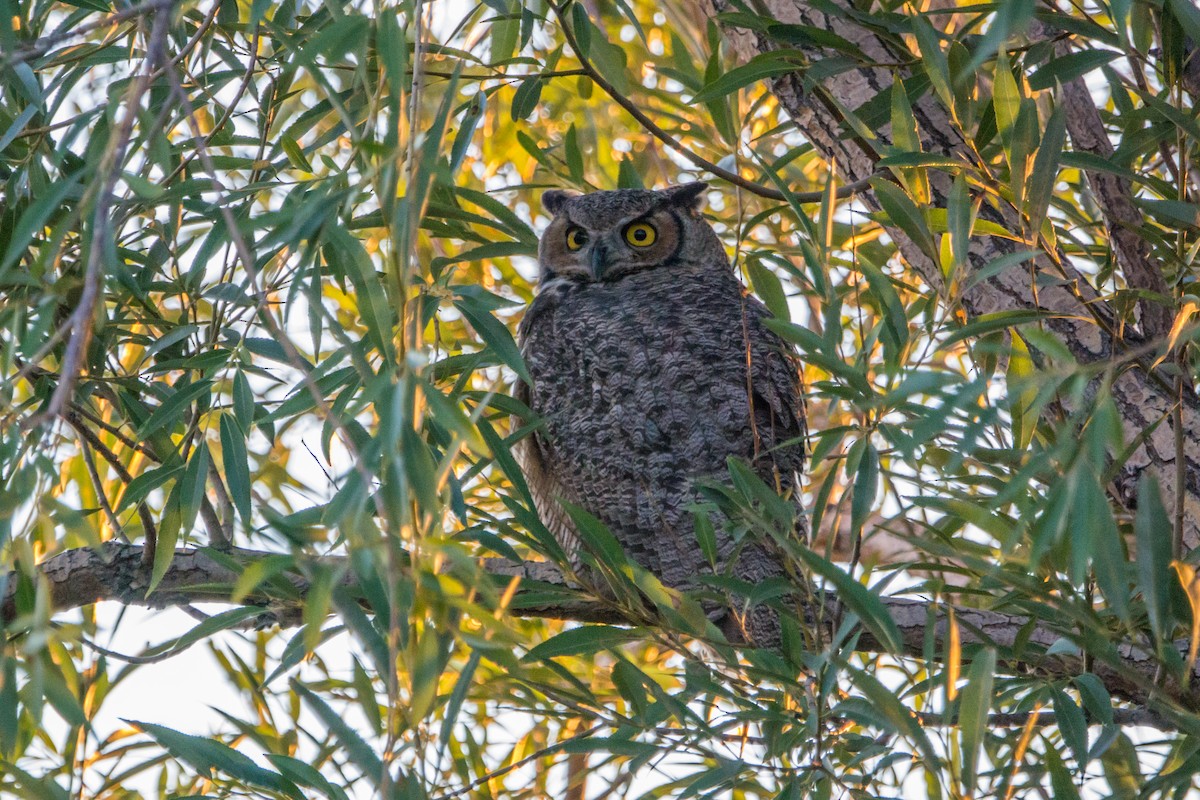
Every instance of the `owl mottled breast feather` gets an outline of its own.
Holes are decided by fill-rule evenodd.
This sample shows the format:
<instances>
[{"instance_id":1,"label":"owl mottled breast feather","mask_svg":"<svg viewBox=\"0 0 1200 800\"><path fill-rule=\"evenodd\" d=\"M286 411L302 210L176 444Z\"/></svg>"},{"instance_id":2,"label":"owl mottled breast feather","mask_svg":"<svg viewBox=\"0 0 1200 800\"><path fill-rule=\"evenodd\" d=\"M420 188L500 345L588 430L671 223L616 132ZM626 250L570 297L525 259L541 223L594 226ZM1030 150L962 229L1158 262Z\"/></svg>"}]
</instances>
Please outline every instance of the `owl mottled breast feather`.
<instances>
[{"instance_id":1,"label":"owl mottled breast feather","mask_svg":"<svg viewBox=\"0 0 1200 800\"><path fill-rule=\"evenodd\" d=\"M804 408L796 361L787 346L762 323L769 313L738 281L715 234L694 209L697 184L660 192L602 192L575 197L551 195L546 204L556 217L542 239L542 284L521 325L520 340L533 386L520 385L518 395L544 423L519 450L540 515L569 554L578 546L573 527L556 500L563 499L582 507L605 523L633 559L672 587L695 587L697 576L710 570L695 537L692 506L698 498L696 480L727 481L729 456L746 460L764 481L797 499L805 452ZM783 573L775 555L753 545L738 552L733 574L754 583ZM719 532L718 553L723 562L735 550L730 536ZM639 238L665 243L659 254L651 254ZM754 632L754 639L777 638L777 621L771 630ZM565 244L547 241L547 236L562 237Z\"/></svg>"}]
</instances>

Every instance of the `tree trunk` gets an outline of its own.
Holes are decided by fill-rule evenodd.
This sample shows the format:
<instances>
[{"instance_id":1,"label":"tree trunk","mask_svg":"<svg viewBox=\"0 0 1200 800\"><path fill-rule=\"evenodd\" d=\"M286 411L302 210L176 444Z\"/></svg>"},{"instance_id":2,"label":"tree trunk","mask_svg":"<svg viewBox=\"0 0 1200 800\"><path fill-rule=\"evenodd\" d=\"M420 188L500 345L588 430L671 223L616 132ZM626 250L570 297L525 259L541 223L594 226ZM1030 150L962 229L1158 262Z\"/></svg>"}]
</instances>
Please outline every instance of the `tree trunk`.
<instances>
[{"instance_id":1,"label":"tree trunk","mask_svg":"<svg viewBox=\"0 0 1200 800\"><path fill-rule=\"evenodd\" d=\"M948 305L961 307L969 319L996 312L1034 309L1046 313L1045 324L1083 365L1110 365L1111 394L1122 419L1126 443L1139 442L1113 481L1114 497L1127 508L1135 508L1138 481L1144 473L1156 476L1162 490L1164 506L1176 516L1176 538L1185 552L1200 545L1200 405L1191 389L1151 366L1173 313L1156 300L1141 301L1139 331L1120 330L1115 312L1065 259L1045 252L1029 265L1007 269L952 297L939 266L903 232L893 227L888 229L904 257ZM877 163L893 140L890 124L876 131L874 142L861 137L845 124L842 109L853 110L890 88L896 76L908 79L911 69L870 65L854 68L814 81L798 71L773 78L773 93L804 135L836 168L847 184L877 174ZM1091 176L1093 190L1109 224L1127 286L1158 294L1166 291L1162 273L1139 246L1116 232L1141 222L1127 184L1106 176ZM804 0L763 0L755 6L778 21L832 31L862 50L862 62L893 65L913 57L861 24L826 14ZM912 104L923 152L948 156L969 165L977 161L933 89ZM1076 148L1103 155L1110 146L1081 80L1067 85L1058 101L1067 105L1068 128ZM1037 243L977 235L970 239L969 268L976 271L1012 251L1038 249ZM767 35L726 23L725 37L743 60L777 48ZM1023 231L1019 210L990 196L981 205L978 217L1015 233ZM946 208L952 181L945 172L929 169L932 208ZM814 46L789 43L815 63L840 54ZM734 10L728 0L707 0L709 15ZM859 196L873 211L881 208L873 193ZM849 8L845 0L829 0L828 5ZM1097 377L1091 387L1097 391L1103 378Z\"/></svg>"}]
</instances>

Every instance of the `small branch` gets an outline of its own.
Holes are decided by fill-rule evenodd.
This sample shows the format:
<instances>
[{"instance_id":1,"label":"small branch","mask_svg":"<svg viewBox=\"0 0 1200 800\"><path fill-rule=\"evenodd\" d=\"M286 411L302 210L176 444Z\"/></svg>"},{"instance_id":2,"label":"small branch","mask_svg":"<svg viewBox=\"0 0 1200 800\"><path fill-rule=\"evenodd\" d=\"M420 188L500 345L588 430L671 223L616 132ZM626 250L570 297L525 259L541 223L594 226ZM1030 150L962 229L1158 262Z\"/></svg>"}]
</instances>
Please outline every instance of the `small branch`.
<instances>
[{"instance_id":1,"label":"small branch","mask_svg":"<svg viewBox=\"0 0 1200 800\"><path fill-rule=\"evenodd\" d=\"M1030 725L1037 727L1045 727L1057 725L1059 720L1054 712L1040 711L989 714L985 725L990 729L1007 728L1018 728ZM1151 727L1165 731L1173 731L1177 728L1161 715L1150 709L1134 708L1113 708L1113 724L1120 726L1138 726ZM959 724L958 718L952 715L924 712L913 712L923 727L953 727ZM1088 722L1096 726L1101 723L1093 719Z\"/></svg>"},{"instance_id":2,"label":"small branch","mask_svg":"<svg viewBox=\"0 0 1200 800\"><path fill-rule=\"evenodd\" d=\"M60 370L60 380L44 410L27 421L27 428L37 427L44 422L57 418L72 396L86 350L92 336L96 305L100 298L104 275L103 264L108 237L115 235L108 214L114 191L133 131L134 122L142 99L149 87L152 74L165 55L170 16L169 4L156 11L150 39L146 70L131 87L123 102L125 112L113 143L107 152L100 171L104 176L96 200L92 218L91 243L84 272L83 287L78 304L65 324L70 334Z\"/></svg>"},{"instance_id":3,"label":"small branch","mask_svg":"<svg viewBox=\"0 0 1200 800\"><path fill-rule=\"evenodd\" d=\"M550 5L559 21L565 39L571 47L587 76L646 130L665 145L678 153L694 165L751 193L771 200L787 202L789 197L777 190L766 187L723 168L694 153L652 119L634 103L618 91L586 58L580 48L573 31L560 6L551 1ZM869 178L851 183L838 189L837 197L843 199L851 197L869 188ZM825 191L794 192L791 199L801 203L820 202L824 197Z\"/></svg>"},{"instance_id":4,"label":"small branch","mask_svg":"<svg viewBox=\"0 0 1200 800\"><path fill-rule=\"evenodd\" d=\"M68 30L42 37L29 46L15 49L12 53L0 58L0 66L7 67L37 58L45 54L51 47L71 39L80 37L98 30L107 29L126 21L158 10L169 9L174 5L175 0L151 0L151 1L108 14L89 24L74 26Z\"/></svg>"},{"instance_id":5,"label":"small branch","mask_svg":"<svg viewBox=\"0 0 1200 800\"><path fill-rule=\"evenodd\" d=\"M134 478L112 450L106 446L92 430L83 423L72 409L65 414L65 419L90 449L100 454L113 469L127 486ZM150 560L146 563L153 563L154 543L157 539L157 527L153 516L145 503L138 501L137 512L142 523ZM118 533L122 539L126 539L122 529L118 528ZM85 450L85 455L91 454Z\"/></svg>"},{"instance_id":6,"label":"small branch","mask_svg":"<svg viewBox=\"0 0 1200 800\"><path fill-rule=\"evenodd\" d=\"M97 468L92 450L85 437L80 436L80 447L88 473L99 503L106 516L113 531L113 536L125 543L130 542L105 493L103 482Z\"/></svg>"}]
</instances>

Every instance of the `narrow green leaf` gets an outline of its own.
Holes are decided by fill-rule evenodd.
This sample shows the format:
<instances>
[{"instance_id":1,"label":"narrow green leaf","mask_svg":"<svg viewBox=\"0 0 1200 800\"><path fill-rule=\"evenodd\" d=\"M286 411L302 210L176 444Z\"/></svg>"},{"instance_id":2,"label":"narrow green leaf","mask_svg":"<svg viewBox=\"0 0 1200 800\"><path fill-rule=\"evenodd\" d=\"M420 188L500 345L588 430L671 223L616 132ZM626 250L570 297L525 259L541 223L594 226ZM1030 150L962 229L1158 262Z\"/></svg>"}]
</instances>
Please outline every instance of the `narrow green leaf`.
<instances>
[{"instance_id":1,"label":"narrow green leaf","mask_svg":"<svg viewBox=\"0 0 1200 800\"><path fill-rule=\"evenodd\" d=\"M972 207L965 174L960 173L956 176L947 200L947 228L951 241L955 272L969 268L968 256L970 247L970 239L972 228Z\"/></svg>"},{"instance_id":2,"label":"narrow green leaf","mask_svg":"<svg viewBox=\"0 0 1200 800\"><path fill-rule=\"evenodd\" d=\"M1054 58L1033 72L1028 79L1029 87L1033 90L1038 91L1052 88L1057 84L1064 84L1106 64L1122 55L1115 50L1087 49Z\"/></svg>"},{"instance_id":3,"label":"narrow green leaf","mask_svg":"<svg viewBox=\"0 0 1200 800\"><path fill-rule=\"evenodd\" d=\"M149 657L155 657L182 652L197 643L211 637L215 634L241 625L246 622L263 614L262 608L251 606L224 610L208 617L179 637L147 650L143 655Z\"/></svg>"},{"instance_id":4,"label":"narrow green leaf","mask_svg":"<svg viewBox=\"0 0 1200 800\"><path fill-rule=\"evenodd\" d=\"M1025 208L1025 198L1029 181L1030 161L1039 144L1041 134L1036 101L1026 97L1021 103L1016 119L1010 132L1008 155L1010 170L1009 187L1016 205L1020 208Z\"/></svg>"},{"instance_id":5,"label":"narrow green leaf","mask_svg":"<svg viewBox=\"0 0 1200 800\"><path fill-rule=\"evenodd\" d=\"M335 581L337 576L333 569L319 565L314 565L309 568L310 574L308 591L305 596L302 616L304 623L303 635L306 651L313 652L321 639L322 627L330 612Z\"/></svg>"},{"instance_id":6,"label":"narrow green leaf","mask_svg":"<svg viewBox=\"0 0 1200 800\"><path fill-rule=\"evenodd\" d=\"M341 788L332 784L315 768L306 762L285 755L268 753L264 756L277 768L283 777L298 785L310 787L319 791L326 797L336 800L349 800L348 794Z\"/></svg>"},{"instance_id":7,"label":"narrow green leaf","mask_svg":"<svg viewBox=\"0 0 1200 800\"><path fill-rule=\"evenodd\" d=\"M249 525L251 516L251 485L245 436L231 415L223 414L220 419L220 437L222 448L222 459L225 470L224 476L230 495L245 525Z\"/></svg>"},{"instance_id":8,"label":"narrow green leaf","mask_svg":"<svg viewBox=\"0 0 1200 800\"><path fill-rule=\"evenodd\" d=\"M1073 547L1083 549L1078 555L1081 559L1090 550L1093 570L1099 587L1112 611L1125 623L1129 623L1127 558L1122 540L1105 493L1094 476L1090 475L1081 480L1081 496L1078 501L1080 506Z\"/></svg>"},{"instance_id":9,"label":"narrow green leaf","mask_svg":"<svg viewBox=\"0 0 1200 800\"><path fill-rule=\"evenodd\" d=\"M78 190L81 172L77 172L46 188L45 192L31 203L9 234L8 243L0 260L0 279L4 278L9 270L25 249L34 246L33 238L35 234L49 225L56 212L63 211L62 204L67 197Z\"/></svg>"},{"instance_id":10,"label":"narrow green leaf","mask_svg":"<svg viewBox=\"0 0 1200 800\"><path fill-rule=\"evenodd\" d=\"M1079 768L1085 768L1088 762L1088 742L1087 723L1078 704L1063 692L1059 690L1052 691L1053 706L1057 723L1064 741L1070 749Z\"/></svg>"},{"instance_id":11,"label":"narrow green leaf","mask_svg":"<svg viewBox=\"0 0 1200 800\"><path fill-rule=\"evenodd\" d=\"M705 103L721 98L760 80L797 71L798 65L795 61L797 53L791 51L781 50L757 55L745 64L724 72L714 80L708 83L690 99L689 104Z\"/></svg>"},{"instance_id":12,"label":"narrow green leaf","mask_svg":"<svg viewBox=\"0 0 1200 800\"><path fill-rule=\"evenodd\" d=\"M911 17L912 28L918 44L923 65L937 94L947 108L954 109L954 96L951 88L949 66L945 52L941 47L937 34L928 20L923 16L915 15Z\"/></svg>"},{"instance_id":13,"label":"narrow green leaf","mask_svg":"<svg viewBox=\"0 0 1200 800\"><path fill-rule=\"evenodd\" d=\"M776 319L790 321L790 312L782 284L777 275L759 259L751 257L746 259L746 264L752 286L756 294L760 297Z\"/></svg>"},{"instance_id":14,"label":"narrow green leaf","mask_svg":"<svg viewBox=\"0 0 1200 800\"><path fill-rule=\"evenodd\" d=\"M1066 125L1065 114L1062 107L1058 106L1054 110L1047 123L1034 159L1033 170L1030 176L1030 186L1026 198L1026 213L1030 220L1029 231L1040 231L1048 210L1054 187L1058 179L1059 160L1065 143Z\"/></svg>"},{"instance_id":15,"label":"narrow green leaf","mask_svg":"<svg viewBox=\"0 0 1200 800\"><path fill-rule=\"evenodd\" d=\"M1141 790L1145 784L1145 780L1141 772L1139 754L1128 735L1121 731L1101 756L1101 761L1105 778L1112 792L1112 799L1117 800L1138 800L1142 797Z\"/></svg>"},{"instance_id":16,"label":"narrow green leaf","mask_svg":"<svg viewBox=\"0 0 1200 800\"><path fill-rule=\"evenodd\" d=\"M617 539L599 519L580 507L560 499L560 503L567 512L575 526L583 546L597 556L606 567L617 569L626 562L624 551Z\"/></svg>"},{"instance_id":17,"label":"narrow green leaf","mask_svg":"<svg viewBox=\"0 0 1200 800\"><path fill-rule=\"evenodd\" d=\"M208 776L215 770L247 783L275 791L281 791L298 798L303 796L278 773L266 769L257 765L247 756L210 737L185 734L170 728L152 723L124 720L149 735L175 757Z\"/></svg>"},{"instance_id":18,"label":"narrow green leaf","mask_svg":"<svg viewBox=\"0 0 1200 800\"><path fill-rule=\"evenodd\" d=\"M1080 797L1079 792L1074 782L1074 777L1071 771L1067 769L1058 751L1051 747L1047 747L1044 758L1050 774L1054 800L1076 800Z\"/></svg>"},{"instance_id":19,"label":"narrow green leaf","mask_svg":"<svg viewBox=\"0 0 1200 800\"><path fill-rule=\"evenodd\" d=\"M884 211L893 224L912 240L926 255L936 262L938 258L938 252L924 218L917 206L905 191L894 183L877 177L870 182Z\"/></svg>"},{"instance_id":20,"label":"narrow green leaf","mask_svg":"<svg viewBox=\"0 0 1200 800\"><path fill-rule=\"evenodd\" d=\"M839 567L803 547L792 551L815 573L833 584L837 596L842 603L859 618L881 644L894 654L902 651L903 640L898 628L878 596L869 590Z\"/></svg>"},{"instance_id":21,"label":"narrow green leaf","mask_svg":"<svg viewBox=\"0 0 1200 800\"><path fill-rule=\"evenodd\" d=\"M146 591L147 598L153 593L173 562L181 528L182 514L180 507L180 496L181 484L177 482L170 493L159 519L151 578Z\"/></svg>"},{"instance_id":22,"label":"narrow green leaf","mask_svg":"<svg viewBox=\"0 0 1200 800\"><path fill-rule=\"evenodd\" d=\"M184 467L177 464L172 466L164 466L151 469L135 477L127 486L115 510L119 512L143 500L151 492L161 487L168 481L179 476Z\"/></svg>"},{"instance_id":23,"label":"narrow green leaf","mask_svg":"<svg viewBox=\"0 0 1200 800\"><path fill-rule=\"evenodd\" d=\"M849 675L854 686L861 690L875 710L891 723L898 732L916 744L928 768L933 770L940 761L919 721L910 709L902 702L893 689L886 686L877 678L869 672L847 664L843 668Z\"/></svg>"},{"instance_id":24,"label":"narrow green leaf","mask_svg":"<svg viewBox=\"0 0 1200 800\"><path fill-rule=\"evenodd\" d=\"M361 241L339 226L335 226L325 230L328 243L322 250L329 264L354 284L359 305L359 312L372 344L386 357L391 358L391 336L394 314L388 302L388 294Z\"/></svg>"},{"instance_id":25,"label":"narrow green leaf","mask_svg":"<svg viewBox=\"0 0 1200 800\"><path fill-rule=\"evenodd\" d=\"M967 673L967 682L962 691L959 710L959 718L963 765L962 772L963 787L968 795L975 796L978 782L978 762L981 745L988 728L988 718L993 698L993 684L996 665L996 651L985 647L974 655Z\"/></svg>"},{"instance_id":26,"label":"narrow green leaf","mask_svg":"<svg viewBox=\"0 0 1200 800\"><path fill-rule=\"evenodd\" d=\"M0 653L0 716L0 754L11 761L15 754L18 740L21 705L17 691L16 659ZM0 579L0 588L4 588L4 581Z\"/></svg>"},{"instance_id":27,"label":"narrow green leaf","mask_svg":"<svg viewBox=\"0 0 1200 800\"><path fill-rule=\"evenodd\" d=\"M507 14L493 18L490 31L490 64L494 66L507 61L512 58L520 37L520 19L511 9Z\"/></svg>"},{"instance_id":28,"label":"narrow green leaf","mask_svg":"<svg viewBox=\"0 0 1200 800\"><path fill-rule=\"evenodd\" d=\"M293 679L289 684L292 690L304 700L322 723L333 733L340 746L373 786L378 787L385 774L383 763L377 754L347 721L318 695L298 680Z\"/></svg>"},{"instance_id":29,"label":"narrow green leaf","mask_svg":"<svg viewBox=\"0 0 1200 800\"><path fill-rule=\"evenodd\" d=\"M908 342L908 323L905 309L890 279L877 267L864 258L859 258L858 267L867 279L872 294L881 308L882 315L881 328L881 339L884 346L886 362L892 367L896 367L901 363L904 350Z\"/></svg>"},{"instance_id":30,"label":"narrow green leaf","mask_svg":"<svg viewBox=\"0 0 1200 800\"><path fill-rule=\"evenodd\" d=\"M612 649L639 639L643 636L644 632L636 628L623 628L600 625L588 625L568 630L558 634L532 648L524 657L525 661L543 660L563 656L590 656L602 650Z\"/></svg>"},{"instance_id":31,"label":"narrow green leaf","mask_svg":"<svg viewBox=\"0 0 1200 800\"><path fill-rule=\"evenodd\" d=\"M572 180L576 183L584 183L584 159L578 140L577 129L575 125L571 124L566 134L564 142L565 160Z\"/></svg>"},{"instance_id":32,"label":"narrow green leaf","mask_svg":"<svg viewBox=\"0 0 1200 800\"><path fill-rule=\"evenodd\" d=\"M897 77L894 80L891 92L891 103L890 116L892 127L892 135L893 145L899 150L909 155L921 154L922 148L917 124L907 92L905 88L905 83Z\"/></svg>"},{"instance_id":33,"label":"narrow green leaf","mask_svg":"<svg viewBox=\"0 0 1200 800\"><path fill-rule=\"evenodd\" d=\"M255 409L255 402L253 393L243 370L239 369L235 373L232 386L234 416L242 430L247 433L251 431L254 419Z\"/></svg>"},{"instance_id":34,"label":"narrow green leaf","mask_svg":"<svg viewBox=\"0 0 1200 800\"><path fill-rule=\"evenodd\" d=\"M995 112L997 130L1005 144L1009 142L1009 133L1017 117L1023 96L1013 76L1006 53L1002 50L997 57L993 74L993 105Z\"/></svg>"},{"instance_id":35,"label":"narrow green leaf","mask_svg":"<svg viewBox=\"0 0 1200 800\"><path fill-rule=\"evenodd\" d=\"M622 157L618 164L618 188L625 189L644 189L645 187L642 177L633 159L629 157Z\"/></svg>"},{"instance_id":36,"label":"narrow green leaf","mask_svg":"<svg viewBox=\"0 0 1200 800\"><path fill-rule=\"evenodd\" d=\"M1038 257L1039 253L1035 251L1026 250L1009 253L992 260L982 268L971 273L964 285L964 291L1006 270Z\"/></svg>"},{"instance_id":37,"label":"narrow green leaf","mask_svg":"<svg viewBox=\"0 0 1200 800\"><path fill-rule=\"evenodd\" d=\"M534 75L522 81L514 94L511 107L511 116L514 121L520 121L528 118L536 108L541 96L543 80L540 75Z\"/></svg>"},{"instance_id":38,"label":"narrow green leaf","mask_svg":"<svg viewBox=\"0 0 1200 800\"><path fill-rule=\"evenodd\" d=\"M169 424L185 422L185 411L192 402L209 393L214 382L210 379L205 379L192 384L177 385L172 393L150 416L137 430L138 439L147 439Z\"/></svg>"},{"instance_id":39,"label":"narrow green leaf","mask_svg":"<svg viewBox=\"0 0 1200 800\"><path fill-rule=\"evenodd\" d=\"M1170 646L1174 627L1169 589L1175 579L1170 567L1172 555L1173 527L1163 504L1158 482L1154 475L1145 472L1139 483L1136 515L1134 523L1137 553L1136 565L1139 587L1146 606L1152 632L1160 645Z\"/></svg>"},{"instance_id":40,"label":"narrow green leaf","mask_svg":"<svg viewBox=\"0 0 1200 800\"><path fill-rule=\"evenodd\" d=\"M1013 421L1013 441L1022 450L1027 449L1031 442L1038 422L1037 410L1034 405L1038 394L1038 387L1035 381L1035 367L1027 345L1017 331L1010 331L1010 353L1006 375L1010 413Z\"/></svg>"},{"instance_id":41,"label":"narrow green leaf","mask_svg":"<svg viewBox=\"0 0 1200 800\"><path fill-rule=\"evenodd\" d=\"M483 341L509 367L524 381L532 383L519 349L508 329L497 320L473 297L460 293L453 303L475 330Z\"/></svg>"},{"instance_id":42,"label":"narrow green leaf","mask_svg":"<svg viewBox=\"0 0 1200 800\"><path fill-rule=\"evenodd\" d=\"M203 438L198 440L187 462L187 466L180 482L179 505L182 516L182 527L186 530L191 530L196 521L197 516L204 501L204 494L208 488L209 472L209 446Z\"/></svg>"},{"instance_id":43,"label":"narrow green leaf","mask_svg":"<svg viewBox=\"0 0 1200 800\"><path fill-rule=\"evenodd\" d=\"M293 167L307 173L311 173L314 171L311 163L308 159L303 150L296 140L284 134L281 138L280 144L289 161Z\"/></svg>"},{"instance_id":44,"label":"narrow green leaf","mask_svg":"<svg viewBox=\"0 0 1200 800\"><path fill-rule=\"evenodd\" d=\"M1080 692L1083 707L1091 719L1105 725L1112 725L1114 721L1112 698L1107 689L1099 678L1094 673L1083 673L1071 679Z\"/></svg>"},{"instance_id":45,"label":"narrow green leaf","mask_svg":"<svg viewBox=\"0 0 1200 800\"><path fill-rule=\"evenodd\" d=\"M864 442L861 456L859 460L854 480L851 507L851 529L856 536L861 534L862 528L874 504L878 490L879 476L879 455L873 444L867 440L860 440Z\"/></svg>"},{"instance_id":46,"label":"narrow green leaf","mask_svg":"<svg viewBox=\"0 0 1200 800\"><path fill-rule=\"evenodd\" d=\"M1194 47L1196 42L1200 42L1200 10L1192 0L1166 0L1166 5L1180 26L1192 41ZM1195 57L1193 49L1191 57Z\"/></svg>"},{"instance_id":47,"label":"narrow green leaf","mask_svg":"<svg viewBox=\"0 0 1200 800\"><path fill-rule=\"evenodd\" d=\"M980 315L968 324L960 328L952 334L942 343L942 347L946 348L960 341L977 338L996 331L1025 324L1046 318L1045 313L1034 310L1015 310L988 313Z\"/></svg>"}]
</instances>

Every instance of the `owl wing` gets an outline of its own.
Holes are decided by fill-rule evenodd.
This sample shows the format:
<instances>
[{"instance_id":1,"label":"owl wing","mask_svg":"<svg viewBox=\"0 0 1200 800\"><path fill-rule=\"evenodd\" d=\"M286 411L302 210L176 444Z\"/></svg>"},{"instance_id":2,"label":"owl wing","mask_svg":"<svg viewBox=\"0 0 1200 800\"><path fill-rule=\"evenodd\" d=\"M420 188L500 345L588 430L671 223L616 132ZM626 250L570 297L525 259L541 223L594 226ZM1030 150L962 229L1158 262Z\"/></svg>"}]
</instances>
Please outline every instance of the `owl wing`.
<instances>
[{"instance_id":1,"label":"owl wing","mask_svg":"<svg viewBox=\"0 0 1200 800\"><path fill-rule=\"evenodd\" d=\"M766 307L753 296L745 296L745 311L750 347L750 392L757 436L762 446L755 463L760 476L770 483L774 472L778 472L782 489L795 489L805 465L807 450L806 410L798 360L789 346L762 322L771 316Z\"/></svg>"},{"instance_id":2,"label":"owl wing","mask_svg":"<svg viewBox=\"0 0 1200 800\"><path fill-rule=\"evenodd\" d=\"M523 471L537 512L543 523L565 552L571 564L578 568L579 537L573 522L558 501L559 497L574 502L566 487L555 476L555 471L550 466L553 455L543 429L538 428L516 443L512 451ZM543 292L536 297L527 310L518 328L518 339L524 357L529 358L528 345L535 321L540 317L549 313L557 301L552 292ZM515 390L516 399L532 411L531 386L518 378ZM514 418L511 428L517 430L524 421Z\"/></svg>"}]
</instances>

